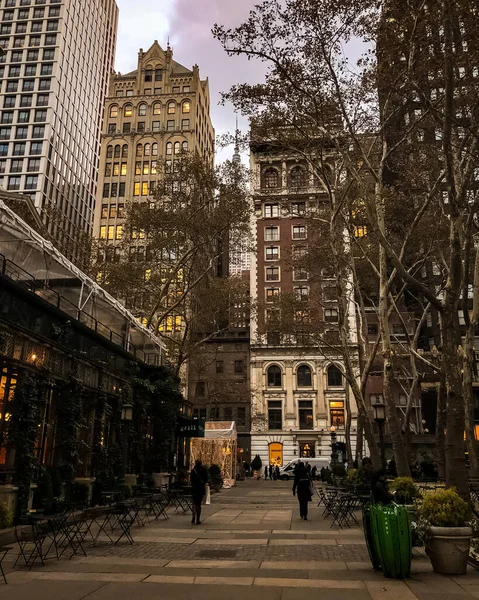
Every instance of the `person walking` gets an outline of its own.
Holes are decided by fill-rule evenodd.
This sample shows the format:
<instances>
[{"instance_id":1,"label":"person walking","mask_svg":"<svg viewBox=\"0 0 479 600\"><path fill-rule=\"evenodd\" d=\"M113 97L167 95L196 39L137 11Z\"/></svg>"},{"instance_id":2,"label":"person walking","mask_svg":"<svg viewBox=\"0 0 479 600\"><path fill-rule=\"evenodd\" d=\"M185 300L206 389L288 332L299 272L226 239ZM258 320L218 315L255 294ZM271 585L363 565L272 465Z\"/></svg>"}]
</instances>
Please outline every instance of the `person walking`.
<instances>
[{"instance_id":1,"label":"person walking","mask_svg":"<svg viewBox=\"0 0 479 600\"><path fill-rule=\"evenodd\" d=\"M206 490L206 484L208 480L207 470L203 466L201 460L196 460L195 465L190 474L190 480L192 488L192 498L193 502L192 507L192 518L191 523L194 524L196 519L196 525L201 525L201 506Z\"/></svg>"},{"instance_id":2,"label":"person walking","mask_svg":"<svg viewBox=\"0 0 479 600\"><path fill-rule=\"evenodd\" d=\"M268 480L268 465L266 465L265 468L265 480Z\"/></svg>"},{"instance_id":3,"label":"person walking","mask_svg":"<svg viewBox=\"0 0 479 600\"><path fill-rule=\"evenodd\" d=\"M293 495L298 497L300 514L302 519L307 520L308 512L308 502L311 501L311 480L308 473L305 468L304 463L300 462L296 471L293 486Z\"/></svg>"},{"instance_id":4,"label":"person walking","mask_svg":"<svg viewBox=\"0 0 479 600\"><path fill-rule=\"evenodd\" d=\"M270 480L273 480L274 472L274 468L273 464L270 464L269 475Z\"/></svg>"},{"instance_id":5,"label":"person walking","mask_svg":"<svg viewBox=\"0 0 479 600\"><path fill-rule=\"evenodd\" d=\"M279 465L276 465L275 470L275 480L279 480L280 478L280 470Z\"/></svg>"},{"instance_id":6,"label":"person walking","mask_svg":"<svg viewBox=\"0 0 479 600\"><path fill-rule=\"evenodd\" d=\"M317 478L317 468L314 464L311 470L311 477L314 482Z\"/></svg>"}]
</instances>

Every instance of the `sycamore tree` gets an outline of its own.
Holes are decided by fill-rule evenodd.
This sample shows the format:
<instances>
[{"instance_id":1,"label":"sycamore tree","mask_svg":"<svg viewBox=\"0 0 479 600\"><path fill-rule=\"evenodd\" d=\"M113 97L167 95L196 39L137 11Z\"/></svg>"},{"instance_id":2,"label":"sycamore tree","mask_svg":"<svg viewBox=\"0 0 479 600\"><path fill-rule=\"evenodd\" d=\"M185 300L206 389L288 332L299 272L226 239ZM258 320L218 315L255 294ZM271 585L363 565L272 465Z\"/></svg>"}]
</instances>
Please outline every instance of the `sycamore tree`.
<instances>
[{"instance_id":1,"label":"sycamore tree","mask_svg":"<svg viewBox=\"0 0 479 600\"><path fill-rule=\"evenodd\" d=\"M212 31L230 56L243 54L267 64L265 83L257 85L238 84L224 97L255 121L261 139L274 140L301 154L320 181L329 203L336 227L331 228L333 256L341 257L345 226L339 214L354 216L363 213L368 237L377 250L373 263L377 280L377 311L380 328L379 344L388 421L399 471L407 473L406 444L397 425L395 404L391 390L396 376L390 317L398 303L394 296L404 288L404 297L418 316L417 325L422 326L430 313L439 356L438 449L444 448L445 475L448 485L455 485L464 497L468 492L463 440L467 410L463 398L465 380L472 381L472 358L465 355L458 309L469 306L467 281L471 278L477 223L477 197L474 176L477 171L478 89L477 5L471 0L409 1L327 0L266 0L252 11L247 21L233 30L216 25ZM323 163L325 140L342 162L342 177L326 177ZM417 351L418 335L414 334L406 346L414 359L437 369L438 365ZM352 40L364 44L364 53L354 66L344 54ZM470 332L469 345L475 336L476 316L464 316ZM358 408L367 418L368 406L355 391ZM354 191L353 203L346 209L348 197L340 191L350 186ZM356 278L357 318L361 319L361 295ZM339 307L348 296L338 280Z\"/></svg>"},{"instance_id":2,"label":"sycamore tree","mask_svg":"<svg viewBox=\"0 0 479 600\"><path fill-rule=\"evenodd\" d=\"M127 207L121 241L114 248L106 244L97 253L100 260L97 266L103 285L117 297L124 298L127 305L145 325L158 332L167 345L170 361L179 369L201 343L228 328L231 311L244 299L243 283L239 280L226 277L228 270L229 234L231 230L241 231L245 239L249 236L249 208L246 171L239 165L228 162L214 168L210 161L195 154L184 153L158 167L158 180L151 195L144 201L130 203Z\"/></svg>"}]
</instances>

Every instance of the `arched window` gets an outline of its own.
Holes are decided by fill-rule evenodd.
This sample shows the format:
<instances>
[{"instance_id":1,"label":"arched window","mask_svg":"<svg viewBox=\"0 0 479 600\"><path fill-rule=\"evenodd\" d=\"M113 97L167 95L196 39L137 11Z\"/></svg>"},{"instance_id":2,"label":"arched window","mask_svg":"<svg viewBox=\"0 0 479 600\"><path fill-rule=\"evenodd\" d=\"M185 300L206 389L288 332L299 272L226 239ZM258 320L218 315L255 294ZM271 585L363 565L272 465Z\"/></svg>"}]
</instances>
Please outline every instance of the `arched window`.
<instances>
[{"instance_id":1,"label":"arched window","mask_svg":"<svg viewBox=\"0 0 479 600\"><path fill-rule=\"evenodd\" d=\"M176 155L180 153L180 142L175 142L174 145L174 154Z\"/></svg>"},{"instance_id":2,"label":"arched window","mask_svg":"<svg viewBox=\"0 0 479 600\"><path fill-rule=\"evenodd\" d=\"M339 368L334 365L329 365L327 373L327 381L328 387L341 387L343 384L343 377L341 372Z\"/></svg>"},{"instance_id":3,"label":"arched window","mask_svg":"<svg viewBox=\"0 0 479 600\"><path fill-rule=\"evenodd\" d=\"M161 104L159 103L155 103L153 106L153 114L156 115L160 115L161 113Z\"/></svg>"},{"instance_id":4,"label":"arched window","mask_svg":"<svg viewBox=\"0 0 479 600\"><path fill-rule=\"evenodd\" d=\"M183 152L188 152L188 142L186 141L185 140L182 144L182 148Z\"/></svg>"},{"instance_id":5,"label":"arched window","mask_svg":"<svg viewBox=\"0 0 479 600\"><path fill-rule=\"evenodd\" d=\"M166 145L166 155L171 155L172 153L172 143L170 142L169 141Z\"/></svg>"},{"instance_id":6,"label":"arched window","mask_svg":"<svg viewBox=\"0 0 479 600\"><path fill-rule=\"evenodd\" d=\"M128 145L124 144L122 148L122 158L127 158L128 156Z\"/></svg>"},{"instance_id":7,"label":"arched window","mask_svg":"<svg viewBox=\"0 0 479 600\"><path fill-rule=\"evenodd\" d=\"M267 383L268 387L282 387L282 375L281 368L277 365L273 365L268 368L267 375Z\"/></svg>"},{"instance_id":8,"label":"arched window","mask_svg":"<svg viewBox=\"0 0 479 600\"><path fill-rule=\"evenodd\" d=\"M131 104L127 104L124 108L124 117L131 117L133 112L133 108Z\"/></svg>"},{"instance_id":9,"label":"arched window","mask_svg":"<svg viewBox=\"0 0 479 600\"><path fill-rule=\"evenodd\" d=\"M158 154L158 143L153 143L152 146L152 156L157 156Z\"/></svg>"},{"instance_id":10,"label":"arched window","mask_svg":"<svg viewBox=\"0 0 479 600\"><path fill-rule=\"evenodd\" d=\"M112 105L110 108L110 118L114 118L118 117L118 106L116 105Z\"/></svg>"},{"instance_id":11,"label":"arched window","mask_svg":"<svg viewBox=\"0 0 479 600\"><path fill-rule=\"evenodd\" d=\"M138 110L138 115L141 116L146 116L147 112L147 105L143 103L144 104L140 104Z\"/></svg>"},{"instance_id":12,"label":"arched window","mask_svg":"<svg viewBox=\"0 0 479 600\"><path fill-rule=\"evenodd\" d=\"M297 370L297 387L312 387L312 375L310 367L306 365L300 365Z\"/></svg>"},{"instance_id":13,"label":"arched window","mask_svg":"<svg viewBox=\"0 0 479 600\"><path fill-rule=\"evenodd\" d=\"M279 187L279 175L277 170L273 168L269 168L264 171L264 184L266 188L275 188Z\"/></svg>"},{"instance_id":14,"label":"arched window","mask_svg":"<svg viewBox=\"0 0 479 600\"><path fill-rule=\"evenodd\" d=\"M176 102L172 101L169 101L167 107L167 113L170 114L175 114L176 108Z\"/></svg>"},{"instance_id":15,"label":"arched window","mask_svg":"<svg viewBox=\"0 0 479 600\"><path fill-rule=\"evenodd\" d=\"M153 70L150 68L149 68L145 70L145 82L151 82L153 79Z\"/></svg>"},{"instance_id":16,"label":"arched window","mask_svg":"<svg viewBox=\"0 0 479 600\"><path fill-rule=\"evenodd\" d=\"M191 104L189 100L187 100L183 102L182 107L182 112L185 114L190 113L191 108Z\"/></svg>"},{"instance_id":17,"label":"arched window","mask_svg":"<svg viewBox=\"0 0 479 600\"><path fill-rule=\"evenodd\" d=\"M151 146L148 142L148 144L145 144L144 149L144 156L150 156L151 150Z\"/></svg>"},{"instance_id":18,"label":"arched window","mask_svg":"<svg viewBox=\"0 0 479 600\"><path fill-rule=\"evenodd\" d=\"M304 187L306 184L306 171L302 167L298 166L292 169L290 173L290 181L291 187Z\"/></svg>"},{"instance_id":19,"label":"arched window","mask_svg":"<svg viewBox=\"0 0 479 600\"><path fill-rule=\"evenodd\" d=\"M136 156L143 156L143 146L142 144L138 144L136 148Z\"/></svg>"},{"instance_id":20,"label":"arched window","mask_svg":"<svg viewBox=\"0 0 479 600\"><path fill-rule=\"evenodd\" d=\"M110 144L107 148L107 152L106 157L108 158L112 158L113 156L113 146L111 145Z\"/></svg>"},{"instance_id":21,"label":"arched window","mask_svg":"<svg viewBox=\"0 0 479 600\"><path fill-rule=\"evenodd\" d=\"M120 145L116 145L114 149L114 158L120 158L121 154L121 147Z\"/></svg>"}]
</instances>

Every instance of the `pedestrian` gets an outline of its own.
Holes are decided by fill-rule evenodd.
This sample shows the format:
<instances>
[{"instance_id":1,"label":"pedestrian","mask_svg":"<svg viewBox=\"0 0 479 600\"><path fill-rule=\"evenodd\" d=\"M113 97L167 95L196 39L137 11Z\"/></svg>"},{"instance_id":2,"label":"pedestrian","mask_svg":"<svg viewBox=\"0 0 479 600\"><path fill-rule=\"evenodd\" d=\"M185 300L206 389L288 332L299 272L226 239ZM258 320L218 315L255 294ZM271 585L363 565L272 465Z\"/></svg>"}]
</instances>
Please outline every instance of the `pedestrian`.
<instances>
[{"instance_id":1,"label":"pedestrian","mask_svg":"<svg viewBox=\"0 0 479 600\"><path fill-rule=\"evenodd\" d=\"M280 479L280 470L279 465L276 465L275 470L275 479L278 480Z\"/></svg>"},{"instance_id":2,"label":"pedestrian","mask_svg":"<svg viewBox=\"0 0 479 600\"><path fill-rule=\"evenodd\" d=\"M190 475L190 479L192 490L192 498L193 502L192 507L192 519L191 523L194 524L196 519L196 525L201 525L201 506L206 490L206 484L208 480L207 471L203 466L201 460L196 460L195 465Z\"/></svg>"},{"instance_id":3,"label":"pedestrian","mask_svg":"<svg viewBox=\"0 0 479 600\"><path fill-rule=\"evenodd\" d=\"M268 465L266 465L265 468L265 480L269 479L268 478Z\"/></svg>"},{"instance_id":4,"label":"pedestrian","mask_svg":"<svg viewBox=\"0 0 479 600\"><path fill-rule=\"evenodd\" d=\"M316 481L317 477L317 469L316 465L313 465L313 468L311 470L311 477L313 481Z\"/></svg>"},{"instance_id":5,"label":"pedestrian","mask_svg":"<svg viewBox=\"0 0 479 600\"><path fill-rule=\"evenodd\" d=\"M270 480L273 480L274 472L274 468L273 464L270 464L269 475Z\"/></svg>"},{"instance_id":6,"label":"pedestrian","mask_svg":"<svg viewBox=\"0 0 479 600\"><path fill-rule=\"evenodd\" d=\"M380 469L373 473L371 480L371 487L374 503L391 504L393 497L389 492L387 481L386 473L386 469Z\"/></svg>"},{"instance_id":7,"label":"pedestrian","mask_svg":"<svg viewBox=\"0 0 479 600\"><path fill-rule=\"evenodd\" d=\"M306 470L308 473L309 476L311 473L311 465L307 462L305 466Z\"/></svg>"},{"instance_id":8,"label":"pedestrian","mask_svg":"<svg viewBox=\"0 0 479 600\"><path fill-rule=\"evenodd\" d=\"M301 462L295 475L293 486L293 495L297 495L299 503L300 516L303 520L307 520L308 512L308 502L311 501L311 480L303 462Z\"/></svg>"},{"instance_id":9,"label":"pedestrian","mask_svg":"<svg viewBox=\"0 0 479 600\"><path fill-rule=\"evenodd\" d=\"M397 468L395 458L394 460L394 456L389 462L388 467L388 471L390 476L394 478L397 477Z\"/></svg>"},{"instance_id":10,"label":"pedestrian","mask_svg":"<svg viewBox=\"0 0 479 600\"><path fill-rule=\"evenodd\" d=\"M322 482L326 481L325 476L325 471L326 471L325 467L322 467L320 471L320 478Z\"/></svg>"}]
</instances>

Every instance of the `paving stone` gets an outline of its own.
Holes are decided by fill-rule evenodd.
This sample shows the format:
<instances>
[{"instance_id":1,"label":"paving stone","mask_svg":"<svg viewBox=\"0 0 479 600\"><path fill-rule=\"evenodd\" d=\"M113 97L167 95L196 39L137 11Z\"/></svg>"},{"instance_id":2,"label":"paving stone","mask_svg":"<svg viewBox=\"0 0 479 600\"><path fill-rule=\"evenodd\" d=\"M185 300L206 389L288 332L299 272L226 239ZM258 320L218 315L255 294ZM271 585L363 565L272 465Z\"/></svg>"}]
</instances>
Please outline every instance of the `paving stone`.
<instances>
[{"instance_id":1,"label":"paving stone","mask_svg":"<svg viewBox=\"0 0 479 600\"><path fill-rule=\"evenodd\" d=\"M253 585L254 577L224 577L218 576L214 577L206 576L198 576L193 579L195 584L208 585L217 585L240 586L249 586Z\"/></svg>"},{"instance_id":2,"label":"paving stone","mask_svg":"<svg viewBox=\"0 0 479 600\"><path fill-rule=\"evenodd\" d=\"M88 597L90 600L90 594L101 589L106 584L101 582L83 581L56 581L54 584L50 581L35 580L30 582L17 585L11 584L4 586L5 590L5 600L81 600ZM3 598L3 588L0 596Z\"/></svg>"},{"instance_id":3,"label":"paving stone","mask_svg":"<svg viewBox=\"0 0 479 600\"><path fill-rule=\"evenodd\" d=\"M261 563L260 569L270 569L283 570L287 569L310 570L332 570L341 571L347 570L346 563L334 561L329 562L311 561L294 561L290 562L282 561L265 561Z\"/></svg>"},{"instance_id":4,"label":"paving stone","mask_svg":"<svg viewBox=\"0 0 479 600\"><path fill-rule=\"evenodd\" d=\"M268 545L268 539L249 539L247 538L239 540L233 539L198 539L194 542L196 546L200 545L202 546L206 545L211 546L232 545L236 546L253 545Z\"/></svg>"},{"instance_id":5,"label":"paving stone","mask_svg":"<svg viewBox=\"0 0 479 600\"><path fill-rule=\"evenodd\" d=\"M153 536L148 535L138 535L134 537L137 542L165 543L172 544L193 544L199 538L195 537L181 537L179 536L175 537Z\"/></svg>"},{"instance_id":6,"label":"paving stone","mask_svg":"<svg viewBox=\"0 0 479 600\"><path fill-rule=\"evenodd\" d=\"M194 577L185 575L181 576L180 575L176 576L167 576L163 575L159 576L155 575L150 575L152 576L146 577L143 581L143 583L155 583L186 584L194 584Z\"/></svg>"},{"instance_id":7,"label":"paving stone","mask_svg":"<svg viewBox=\"0 0 479 600\"><path fill-rule=\"evenodd\" d=\"M238 569L251 568L259 568L261 562L257 561L231 561L223 560L225 561L211 560L178 560L174 561L171 561L167 563L168 568L173 568L196 569L202 568L206 569L215 568L221 569L232 568Z\"/></svg>"},{"instance_id":8,"label":"paving stone","mask_svg":"<svg viewBox=\"0 0 479 600\"><path fill-rule=\"evenodd\" d=\"M320 546L324 545L328 546L336 546L337 544L336 540L325 538L320 539L305 539L301 540L293 539L287 539L283 540L273 539L269 541L269 545L272 546Z\"/></svg>"},{"instance_id":9,"label":"paving stone","mask_svg":"<svg viewBox=\"0 0 479 600\"><path fill-rule=\"evenodd\" d=\"M132 582L141 581L148 577L148 573L142 573L138 574L134 573L98 573L54 572L45 572L39 574L38 580L63 581L97 581Z\"/></svg>"},{"instance_id":10,"label":"paving stone","mask_svg":"<svg viewBox=\"0 0 479 600\"><path fill-rule=\"evenodd\" d=\"M373 600L416 600L416 597L404 582L400 581L387 581L383 576L381 581L365 581L365 586Z\"/></svg>"},{"instance_id":11,"label":"paving stone","mask_svg":"<svg viewBox=\"0 0 479 600\"><path fill-rule=\"evenodd\" d=\"M364 584L360 581L351 580L351 581L338 580L318 579L314 580L310 579L291 579L285 578L269 579L257 577L254 581L254 586L261 586L265 585L283 587L329 588L336 589L364 589Z\"/></svg>"}]
</instances>

